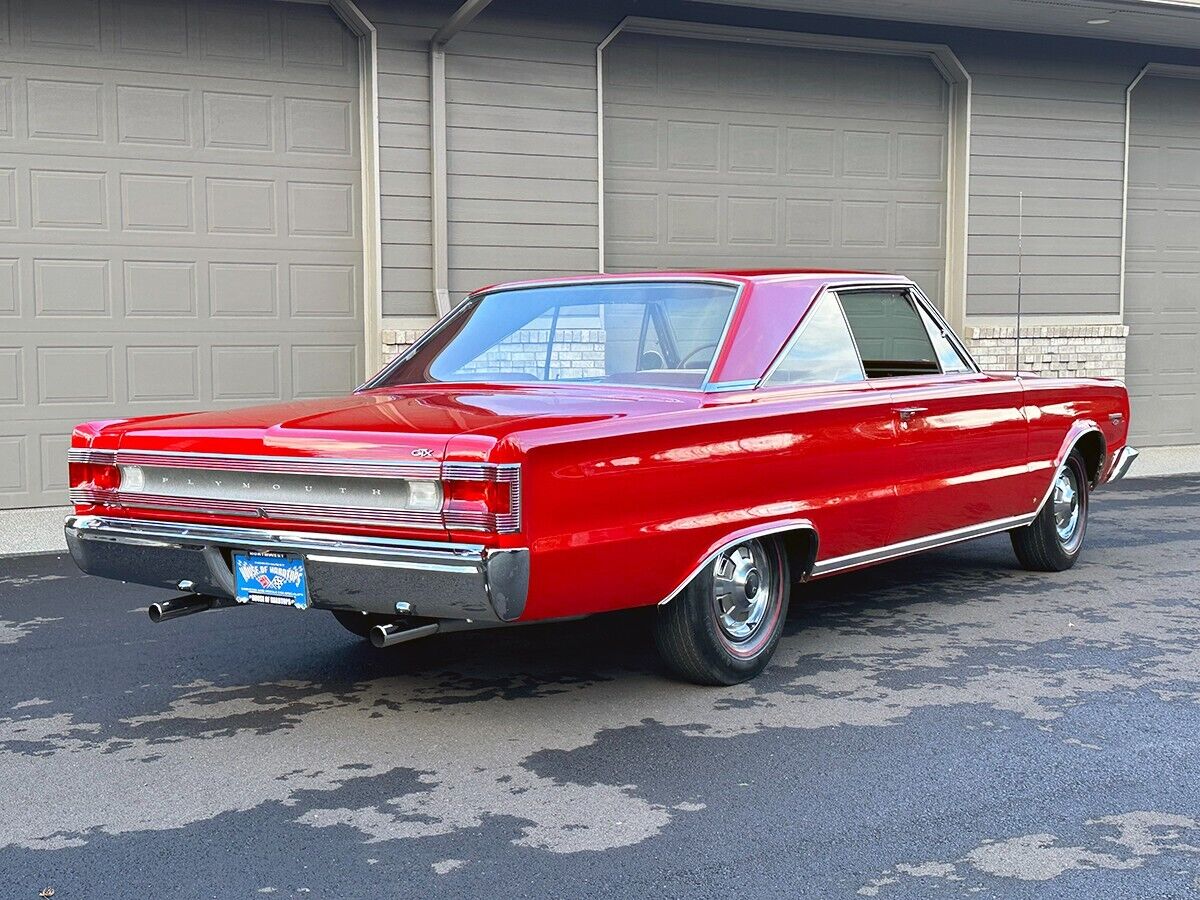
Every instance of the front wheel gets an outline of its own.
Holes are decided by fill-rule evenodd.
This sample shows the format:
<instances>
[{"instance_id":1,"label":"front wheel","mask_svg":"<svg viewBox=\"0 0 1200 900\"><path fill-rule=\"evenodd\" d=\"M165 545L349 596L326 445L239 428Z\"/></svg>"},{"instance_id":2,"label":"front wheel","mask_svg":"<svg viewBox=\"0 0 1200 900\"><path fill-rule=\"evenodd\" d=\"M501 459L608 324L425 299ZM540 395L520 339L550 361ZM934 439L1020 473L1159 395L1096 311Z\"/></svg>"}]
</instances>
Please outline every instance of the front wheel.
<instances>
[{"instance_id":1,"label":"front wheel","mask_svg":"<svg viewBox=\"0 0 1200 900\"><path fill-rule=\"evenodd\" d=\"M706 565L678 595L658 610L654 636L659 653L670 668L686 680L705 685L730 685L752 679L765 668L777 647L788 606L791 585L787 562L777 539L750 539L722 552L711 564Z\"/></svg>"},{"instance_id":2,"label":"front wheel","mask_svg":"<svg viewBox=\"0 0 1200 900\"><path fill-rule=\"evenodd\" d=\"M1056 474L1049 498L1035 520L1030 525L1010 531L1011 541L1019 561L1025 569L1033 571L1063 571L1072 567L1080 555L1086 531L1088 510L1089 486L1084 458L1078 450L1073 450Z\"/></svg>"}]
</instances>

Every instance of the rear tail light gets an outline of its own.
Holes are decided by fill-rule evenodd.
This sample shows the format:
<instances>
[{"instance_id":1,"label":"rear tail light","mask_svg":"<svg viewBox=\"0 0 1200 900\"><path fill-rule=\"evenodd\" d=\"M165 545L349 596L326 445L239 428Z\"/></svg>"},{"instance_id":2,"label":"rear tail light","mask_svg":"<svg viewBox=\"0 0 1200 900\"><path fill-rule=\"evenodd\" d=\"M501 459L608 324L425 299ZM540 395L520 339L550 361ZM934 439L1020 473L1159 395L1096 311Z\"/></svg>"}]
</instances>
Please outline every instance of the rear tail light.
<instances>
[{"instance_id":1,"label":"rear tail light","mask_svg":"<svg viewBox=\"0 0 1200 900\"><path fill-rule=\"evenodd\" d=\"M471 530L504 534L519 532L521 524L520 466L516 464L445 463L443 467L443 517L447 530Z\"/></svg>"},{"instance_id":2,"label":"rear tail light","mask_svg":"<svg viewBox=\"0 0 1200 900\"><path fill-rule=\"evenodd\" d=\"M82 503L102 502L108 493L119 489L122 480L121 471L115 463L115 454L111 451L100 451L83 448L73 448L68 451L68 470L70 493L70 498L73 502Z\"/></svg>"}]
</instances>

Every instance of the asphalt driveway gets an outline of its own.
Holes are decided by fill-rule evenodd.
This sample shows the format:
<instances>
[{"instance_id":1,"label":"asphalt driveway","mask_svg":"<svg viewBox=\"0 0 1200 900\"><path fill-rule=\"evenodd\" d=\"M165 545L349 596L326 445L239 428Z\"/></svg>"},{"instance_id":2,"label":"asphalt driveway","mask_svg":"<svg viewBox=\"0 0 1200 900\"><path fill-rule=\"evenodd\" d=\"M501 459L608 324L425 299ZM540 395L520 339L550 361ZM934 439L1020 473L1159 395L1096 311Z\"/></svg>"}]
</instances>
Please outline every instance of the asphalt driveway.
<instances>
[{"instance_id":1,"label":"asphalt driveway","mask_svg":"<svg viewBox=\"0 0 1200 900\"><path fill-rule=\"evenodd\" d=\"M150 897L633 896L700 897L1200 897L1200 477L1138 480L1096 494L1084 561L1069 574L1043 575L1019 571L1005 538L990 539L808 586L799 592L775 663L757 682L728 689L700 688L670 680L657 667L643 614L606 617L576 623L447 636L377 652L344 633L327 613L255 608L213 612L154 626L143 609L159 592L85 578L62 556L0 559L0 895L33 898L50 886L56 898Z\"/></svg>"}]
</instances>

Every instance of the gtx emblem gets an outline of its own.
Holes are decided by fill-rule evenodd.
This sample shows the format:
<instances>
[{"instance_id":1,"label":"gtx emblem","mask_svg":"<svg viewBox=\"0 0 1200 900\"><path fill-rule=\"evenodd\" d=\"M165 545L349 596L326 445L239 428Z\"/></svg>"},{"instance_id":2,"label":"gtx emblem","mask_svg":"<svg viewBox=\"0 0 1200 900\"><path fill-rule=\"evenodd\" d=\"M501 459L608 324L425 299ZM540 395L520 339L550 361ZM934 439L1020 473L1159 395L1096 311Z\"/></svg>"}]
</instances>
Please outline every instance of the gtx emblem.
<instances>
[{"instance_id":1,"label":"gtx emblem","mask_svg":"<svg viewBox=\"0 0 1200 900\"><path fill-rule=\"evenodd\" d=\"M411 451L411 455L418 458L431 458L434 454L432 450L427 448L416 448Z\"/></svg>"}]
</instances>

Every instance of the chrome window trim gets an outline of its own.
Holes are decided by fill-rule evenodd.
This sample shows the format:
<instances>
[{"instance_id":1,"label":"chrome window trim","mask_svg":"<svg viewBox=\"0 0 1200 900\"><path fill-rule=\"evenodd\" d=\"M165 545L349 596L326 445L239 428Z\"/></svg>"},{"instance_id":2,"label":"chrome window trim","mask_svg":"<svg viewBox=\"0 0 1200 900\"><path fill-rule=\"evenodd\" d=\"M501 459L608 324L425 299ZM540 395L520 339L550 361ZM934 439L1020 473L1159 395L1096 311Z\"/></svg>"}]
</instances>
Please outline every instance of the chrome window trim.
<instances>
[{"instance_id":1,"label":"chrome window trim","mask_svg":"<svg viewBox=\"0 0 1200 900\"><path fill-rule=\"evenodd\" d=\"M352 393L357 393L380 386L395 368L406 362L421 348L464 310L472 297L468 296L462 300L438 320L403 352L398 355L373 376L355 389Z\"/></svg>"},{"instance_id":2,"label":"chrome window trim","mask_svg":"<svg viewBox=\"0 0 1200 900\"><path fill-rule=\"evenodd\" d=\"M983 374L981 369L958 334L949 324L936 307L914 282L910 287L915 300L925 311L939 328L944 336L948 339L975 374ZM942 373L946 374L959 375L966 373Z\"/></svg>"}]
</instances>

